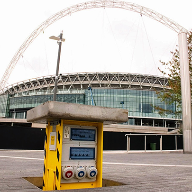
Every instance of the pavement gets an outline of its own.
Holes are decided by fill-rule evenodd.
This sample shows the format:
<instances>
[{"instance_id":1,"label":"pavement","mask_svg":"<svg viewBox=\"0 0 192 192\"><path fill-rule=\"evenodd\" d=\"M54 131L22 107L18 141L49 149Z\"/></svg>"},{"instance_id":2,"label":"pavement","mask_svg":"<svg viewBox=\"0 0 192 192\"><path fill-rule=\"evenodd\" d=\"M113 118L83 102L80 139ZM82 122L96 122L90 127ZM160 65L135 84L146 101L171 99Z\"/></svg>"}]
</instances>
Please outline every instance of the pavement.
<instances>
[{"instance_id":1,"label":"pavement","mask_svg":"<svg viewBox=\"0 0 192 192\"><path fill-rule=\"evenodd\" d=\"M98 192L102 191L107 192L112 192L147 191L184 191L182 192L192 191L192 154L174 153L176 152L168 153L128 153L125 151L104 151L103 158L103 178L123 183L125 185L118 186L114 186L91 189L65 190L71 192ZM19 150L0 150L0 191L11 192L37 192L42 190L22 178L24 177L43 177L43 163L44 153L43 151Z\"/></svg>"}]
</instances>

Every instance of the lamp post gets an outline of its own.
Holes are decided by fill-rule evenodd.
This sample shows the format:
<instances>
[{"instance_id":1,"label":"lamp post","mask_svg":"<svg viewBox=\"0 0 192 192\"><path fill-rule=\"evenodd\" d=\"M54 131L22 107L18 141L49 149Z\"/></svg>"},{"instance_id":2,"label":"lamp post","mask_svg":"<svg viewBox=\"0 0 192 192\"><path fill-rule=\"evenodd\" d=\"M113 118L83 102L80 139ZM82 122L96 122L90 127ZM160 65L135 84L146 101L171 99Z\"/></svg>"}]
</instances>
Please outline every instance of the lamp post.
<instances>
[{"instance_id":1,"label":"lamp post","mask_svg":"<svg viewBox=\"0 0 192 192\"><path fill-rule=\"evenodd\" d=\"M58 79L59 67L60 61L61 47L63 41L64 43L65 39L62 38L63 34L63 32L62 30L59 36L59 37L52 36L48 38L51 38L49 39L57 40L57 41L59 45L58 53L57 64L56 71L55 80L54 93L53 97L53 101L56 101L57 85Z\"/></svg>"}]
</instances>

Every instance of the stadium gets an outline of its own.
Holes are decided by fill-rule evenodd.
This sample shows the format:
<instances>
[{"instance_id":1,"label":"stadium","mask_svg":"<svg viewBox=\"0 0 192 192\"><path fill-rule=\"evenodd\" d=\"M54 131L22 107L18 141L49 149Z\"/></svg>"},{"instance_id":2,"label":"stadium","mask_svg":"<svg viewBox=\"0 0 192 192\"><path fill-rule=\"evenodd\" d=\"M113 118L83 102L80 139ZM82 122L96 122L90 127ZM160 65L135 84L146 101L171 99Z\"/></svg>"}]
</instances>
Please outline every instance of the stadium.
<instances>
[{"instance_id":1,"label":"stadium","mask_svg":"<svg viewBox=\"0 0 192 192\"><path fill-rule=\"evenodd\" d=\"M128 122L121 124L104 125L104 149L109 150L142 149L150 149L149 143L157 143L156 149L175 149L182 148L182 136L175 135L183 122L184 133L190 126L191 118L191 111L183 110L183 116L187 117L182 120L180 116L175 116L174 113L177 109L177 103L168 104L160 100L158 97L157 91L169 89L168 78L152 75L145 75L142 73L150 73L143 70L150 68L150 63L154 63L154 58L152 55L152 61L144 61L146 52L152 53L144 23L143 16L147 17L162 24L178 34L179 46L182 51L183 65L188 69L186 41L188 31L183 27L166 17L148 8L133 3L108 0L110 1L92 1L78 4L64 9L52 15L38 26L23 43L12 59L3 76L0 85L0 126L3 137L0 141L0 148L35 149L43 149L43 139L46 125L30 123L26 121L27 111L32 108L49 100L53 100L55 81L58 77L57 95L56 100L61 102L76 103L84 105L91 105L116 108L128 109ZM104 8L103 15L99 22L101 36L97 34L88 38L88 34L92 34L92 31L86 31L81 22L80 27L85 37L77 36L76 30L71 30L71 19L68 23L70 27L65 26L65 37L69 43L66 42L65 56L70 56L65 58L63 67L70 67L59 71L74 72L57 75L42 76L42 74L50 74L48 65L52 66L52 57L47 57L46 48L52 48L54 44L48 43L49 47L44 43L45 58L34 56L39 55L40 46L32 48L30 54L23 55L25 51L29 46L39 35L50 39L59 40L58 37L50 36L50 31L45 35L45 29L60 19L77 12L94 8ZM131 51L122 45L122 50L109 50L102 44L105 43L111 47L108 41L104 41L106 36L103 29L100 25L105 26L105 20L108 20L108 27L111 31L110 36L116 42L115 36L111 27L105 8L116 8L138 13L144 29L149 49L138 50L138 53L143 53L144 55L135 56L140 60L133 59L136 42L131 43L132 36L125 42L129 33L130 27L126 27L126 35L124 39L124 44L130 45ZM181 79L184 79L182 87L183 97L182 108L187 109L191 107L190 100L188 75L182 75ZM128 67L129 62L129 68L120 67L119 57L116 61L113 53L119 52L123 55L125 49L127 62L121 64ZM75 73L74 71L109 71L109 69L101 69L101 66L105 64L110 65L110 70L115 71L123 70L128 72L85 72ZM10 76L18 61L22 58L13 78L14 83L6 87ZM154 106L173 111L173 113L160 115ZM15 82L23 68L27 68L21 77L22 79L26 75L29 80L23 80L15 84ZM141 33L142 38L138 38L139 48L144 47L144 37ZM90 49L94 55L100 50L100 56L94 57L102 60L92 59L92 55L88 53ZM85 40L90 43L83 50L83 54L79 54ZM138 74L132 73L131 67L138 63L141 66L135 68ZM38 79L32 72L41 72ZM155 37L159 41L155 43L155 47L159 47L160 39ZM94 51L89 47L96 47L95 45L101 46ZM131 137L130 133L134 138L136 134L137 139L125 140ZM60 36L59 46L65 40ZM166 42L165 35L159 35L163 37L163 42ZM111 69L112 62L117 69ZM53 55L53 50L49 50L50 55ZM91 67L98 66L96 70ZM30 73L29 78L26 72ZM77 52L73 52L74 47ZM160 54L158 49L158 59ZM85 69L80 68L84 65ZM140 28L138 24L137 31ZM96 24L93 20L91 23ZM33 68L34 64L38 65ZM78 26L74 22L74 26ZM143 46L139 46L142 42Z\"/></svg>"},{"instance_id":2,"label":"stadium","mask_svg":"<svg viewBox=\"0 0 192 192\"><path fill-rule=\"evenodd\" d=\"M168 89L168 78L149 75L122 73L76 73L72 74L59 74L58 87L56 100L61 102L76 103L86 105L92 105L117 108L123 108L128 110L128 122L121 124L104 125L104 149L126 149L126 139L125 134L135 133L138 134L158 134L169 135L172 133L176 133L181 124L181 117L177 118L173 115L167 114L160 116L153 106L158 106L165 109L175 110L176 104L168 105L159 99L156 91ZM4 133L4 138L1 142L2 148L18 148L43 149L43 139L45 131L45 125L35 124L27 122L26 117L28 110L50 100L53 100L53 95L55 80L55 76L46 76L38 78L32 79L16 83L8 86L0 96L0 124L1 132ZM133 148L136 149L140 147L142 148L141 139L136 139L136 144L132 143ZM3 142L3 141L17 140L16 145L10 146L12 142ZM153 137L150 138L157 143ZM34 146L34 137L36 141ZM171 142L170 137L168 140ZM148 142L153 142L149 140Z\"/></svg>"}]
</instances>

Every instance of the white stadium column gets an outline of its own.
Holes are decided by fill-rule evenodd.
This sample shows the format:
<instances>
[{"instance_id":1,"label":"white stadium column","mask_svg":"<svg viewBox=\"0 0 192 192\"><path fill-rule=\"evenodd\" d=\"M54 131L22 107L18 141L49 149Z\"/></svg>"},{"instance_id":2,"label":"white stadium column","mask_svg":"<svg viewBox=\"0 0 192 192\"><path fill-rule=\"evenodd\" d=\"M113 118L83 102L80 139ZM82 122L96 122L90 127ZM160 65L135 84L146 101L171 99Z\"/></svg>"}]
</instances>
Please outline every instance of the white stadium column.
<instances>
[{"instance_id":1,"label":"white stadium column","mask_svg":"<svg viewBox=\"0 0 192 192\"><path fill-rule=\"evenodd\" d=\"M181 82L182 103L182 109L183 129L183 147L184 153L192 153L192 136L191 117L191 94L190 83L189 64L188 54L187 37L187 33L185 32L180 32L178 36L179 46L180 62Z\"/></svg>"}]
</instances>

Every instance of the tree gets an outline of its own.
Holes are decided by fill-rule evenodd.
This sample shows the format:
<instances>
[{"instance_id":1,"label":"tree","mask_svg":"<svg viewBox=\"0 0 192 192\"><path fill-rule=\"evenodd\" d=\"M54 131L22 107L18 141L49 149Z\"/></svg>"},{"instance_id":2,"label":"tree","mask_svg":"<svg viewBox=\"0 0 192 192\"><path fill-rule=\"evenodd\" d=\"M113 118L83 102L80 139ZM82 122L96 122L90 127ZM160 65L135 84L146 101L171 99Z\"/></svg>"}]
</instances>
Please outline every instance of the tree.
<instances>
[{"instance_id":1,"label":"tree","mask_svg":"<svg viewBox=\"0 0 192 192\"><path fill-rule=\"evenodd\" d=\"M175 110L164 109L158 106L154 106L155 110L157 110L160 115L172 114L176 119L180 114L181 116L181 106L182 102L181 91L181 87L180 68L180 60L178 46L177 46L174 52L171 52L172 56L172 59L168 62L166 62L160 61L165 68L165 70L159 69L162 75L167 76L168 76L169 80L168 78L169 89L165 89L162 91L157 91L158 99L159 97L161 101L166 103L168 105L175 104ZM191 78L189 79L192 79L192 31L190 31L187 38L188 46L189 67L190 74ZM191 93L192 91L192 86L191 87ZM191 85L192 85L192 81L191 80Z\"/></svg>"}]
</instances>

